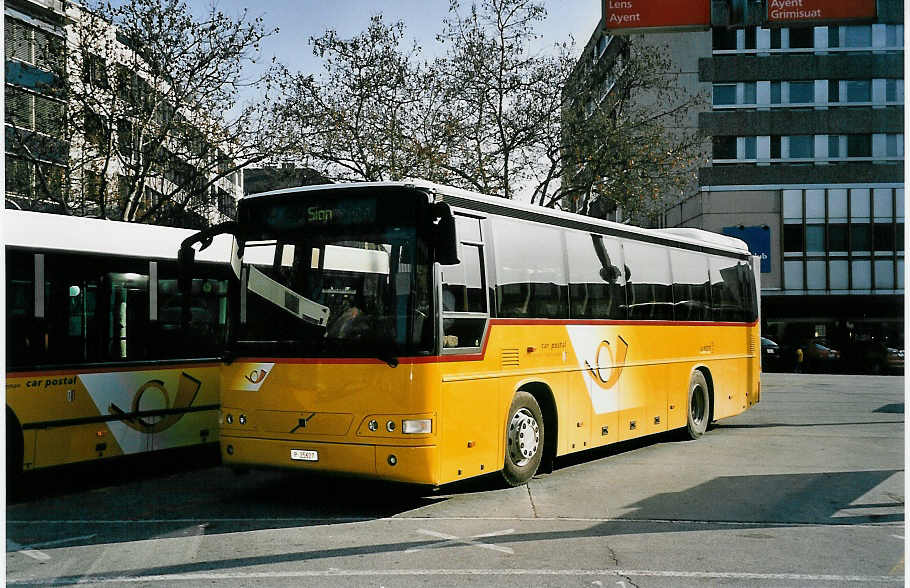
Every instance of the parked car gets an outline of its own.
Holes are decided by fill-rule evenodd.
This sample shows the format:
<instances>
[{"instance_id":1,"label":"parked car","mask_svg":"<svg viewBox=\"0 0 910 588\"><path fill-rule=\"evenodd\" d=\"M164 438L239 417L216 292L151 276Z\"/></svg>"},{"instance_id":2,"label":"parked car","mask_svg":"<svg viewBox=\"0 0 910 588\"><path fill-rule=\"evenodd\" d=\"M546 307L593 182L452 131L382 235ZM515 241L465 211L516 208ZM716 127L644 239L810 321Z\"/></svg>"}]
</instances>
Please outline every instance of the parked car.
<instances>
[{"instance_id":1,"label":"parked car","mask_svg":"<svg viewBox=\"0 0 910 588\"><path fill-rule=\"evenodd\" d=\"M902 373L904 368L904 350L877 340L866 340L856 342L844 351L844 357L851 371L862 373L880 374L893 373Z\"/></svg>"},{"instance_id":2,"label":"parked car","mask_svg":"<svg viewBox=\"0 0 910 588\"><path fill-rule=\"evenodd\" d=\"M770 339L765 337L761 337L761 346L762 370L768 372L780 371L784 370L785 358L783 354L783 350L779 344Z\"/></svg>"},{"instance_id":3,"label":"parked car","mask_svg":"<svg viewBox=\"0 0 910 588\"><path fill-rule=\"evenodd\" d=\"M825 372L834 372L839 366L839 362L841 355L839 351L829 347L829 343L823 339L813 339L801 346L804 351L804 359L806 371Z\"/></svg>"}]
</instances>

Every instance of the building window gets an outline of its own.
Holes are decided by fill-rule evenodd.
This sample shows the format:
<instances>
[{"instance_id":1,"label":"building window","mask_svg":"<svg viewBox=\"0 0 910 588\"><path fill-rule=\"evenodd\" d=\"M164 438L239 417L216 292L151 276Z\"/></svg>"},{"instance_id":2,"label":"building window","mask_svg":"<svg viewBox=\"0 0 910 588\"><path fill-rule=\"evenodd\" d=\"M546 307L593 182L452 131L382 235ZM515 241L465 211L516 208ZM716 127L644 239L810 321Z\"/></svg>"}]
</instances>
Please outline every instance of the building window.
<instances>
[{"instance_id":1,"label":"building window","mask_svg":"<svg viewBox=\"0 0 910 588\"><path fill-rule=\"evenodd\" d=\"M802 253L804 250L804 226L801 224L785 224L783 232L784 242L784 252Z\"/></svg>"},{"instance_id":2,"label":"building window","mask_svg":"<svg viewBox=\"0 0 910 588\"><path fill-rule=\"evenodd\" d=\"M33 165L29 162L19 159L10 157L8 154L5 158L5 186L6 192L30 197L32 195L33 177Z\"/></svg>"},{"instance_id":3,"label":"building window","mask_svg":"<svg viewBox=\"0 0 910 588\"><path fill-rule=\"evenodd\" d=\"M903 142L904 138L903 134L885 134L886 152L886 156L890 158L903 158Z\"/></svg>"},{"instance_id":4,"label":"building window","mask_svg":"<svg viewBox=\"0 0 910 588\"><path fill-rule=\"evenodd\" d=\"M797 219L801 221L803 217L803 203L802 190L783 190L783 210L785 219Z\"/></svg>"},{"instance_id":5,"label":"building window","mask_svg":"<svg viewBox=\"0 0 910 588\"><path fill-rule=\"evenodd\" d=\"M753 160L757 158L757 137L753 136L748 136L743 138L743 159Z\"/></svg>"},{"instance_id":6,"label":"building window","mask_svg":"<svg viewBox=\"0 0 910 588\"><path fill-rule=\"evenodd\" d=\"M803 289L804 282L803 277L803 261L784 261L784 281L786 289L799 290Z\"/></svg>"},{"instance_id":7,"label":"building window","mask_svg":"<svg viewBox=\"0 0 910 588\"><path fill-rule=\"evenodd\" d=\"M595 60L600 58L603 54L607 47L608 43L608 38L605 34L599 37L597 42L595 54Z\"/></svg>"},{"instance_id":8,"label":"building window","mask_svg":"<svg viewBox=\"0 0 910 588\"><path fill-rule=\"evenodd\" d=\"M737 155L737 141L735 136L716 136L712 138L713 148L712 150L714 159L736 159Z\"/></svg>"},{"instance_id":9,"label":"building window","mask_svg":"<svg viewBox=\"0 0 910 588\"><path fill-rule=\"evenodd\" d=\"M848 251L848 239L847 224L844 223L828 224L829 252L844 252Z\"/></svg>"},{"instance_id":10,"label":"building window","mask_svg":"<svg viewBox=\"0 0 910 588\"><path fill-rule=\"evenodd\" d=\"M842 27L844 31L844 41L842 46L845 48L872 48L872 29L871 25L859 25L857 26L846 26Z\"/></svg>"},{"instance_id":11,"label":"building window","mask_svg":"<svg viewBox=\"0 0 910 588\"><path fill-rule=\"evenodd\" d=\"M852 289L871 289L872 284L871 277L871 262L868 260L858 260L851 263L852 275Z\"/></svg>"},{"instance_id":12,"label":"building window","mask_svg":"<svg viewBox=\"0 0 910 588\"><path fill-rule=\"evenodd\" d=\"M804 82L789 82L789 103L814 103L815 99L814 92L814 82L810 81Z\"/></svg>"},{"instance_id":13,"label":"building window","mask_svg":"<svg viewBox=\"0 0 910 588\"><path fill-rule=\"evenodd\" d=\"M742 85L743 89L743 93L742 104L747 105L753 105L757 103L757 84L754 82L744 82Z\"/></svg>"},{"instance_id":14,"label":"building window","mask_svg":"<svg viewBox=\"0 0 910 588\"><path fill-rule=\"evenodd\" d=\"M887 79L885 84L886 88L886 103L904 103L904 79Z\"/></svg>"},{"instance_id":15,"label":"building window","mask_svg":"<svg viewBox=\"0 0 910 588\"><path fill-rule=\"evenodd\" d=\"M814 157L814 136L810 135L794 135L789 137L789 159L808 159Z\"/></svg>"},{"instance_id":16,"label":"building window","mask_svg":"<svg viewBox=\"0 0 910 588\"><path fill-rule=\"evenodd\" d=\"M835 48L840 47L840 26L833 25L828 27L828 48Z\"/></svg>"},{"instance_id":17,"label":"building window","mask_svg":"<svg viewBox=\"0 0 910 588\"><path fill-rule=\"evenodd\" d=\"M770 49L779 49L782 47L781 40L781 28L776 27L770 29Z\"/></svg>"},{"instance_id":18,"label":"building window","mask_svg":"<svg viewBox=\"0 0 910 588\"><path fill-rule=\"evenodd\" d=\"M849 284L848 261L844 260L836 260L829 263L829 276L830 288L833 290L845 290L849 288Z\"/></svg>"},{"instance_id":19,"label":"building window","mask_svg":"<svg viewBox=\"0 0 910 588\"><path fill-rule=\"evenodd\" d=\"M873 230L873 240L874 250L877 251L890 252L894 250L895 243L894 234L894 225L890 223L883 224L881 223L875 223Z\"/></svg>"},{"instance_id":20,"label":"building window","mask_svg":"<svg viewBox=\"0 0 910 588\"><path fill-rule=\"evenodd\" d=\"M872 136L868 134L851 134L846 136L846 154L848 158L861 157L872 157Z\"/></svg>"},{"instance_id":21,"label":"building window","mask_svg":"<svg viewBox=\"0 0 910 588\"><path fill-rule=\"evenodd\" d=\"M806 289L813 290L822 290L826 289L826 274L825 276L826 265L825 261L819 260L811 260L806 262Z\"/></svg>"},{"instance_id":22,"label":"building window","mask_svg":"<svg viewBox=\"0 0 910 588\"><path fill-rule=\"evenodd\" d=\"M853 252L868 252L872 250L872 236L871 225L867 223L855 224L850 225L850 247Z\"/></svg>"},{"instance_id":23,"label":"building window","mask_svg":"<svg viewBox=\"0 0 910 588\"><path fill-rule=\"evenodd\" d=\"M754 27L747 27L743 30L744 36L743 45L742 49L756 49L757 45L757 28L753 26Z\"/></svg>"},{"instance_id":24,"label":"building window","mask_svg":"<svg viewBox=\"0 0 910 588\"><path fill-rule=\"evenodd\" d=\"M737 33L736 29L724 27L716 27L712 29L712 46L714 50L737 50Z\"/></svg>"},{"instance_id":25,"label":"building window","mask_svg":"<svg viewBox=\"0 0 910 588\"><path fill-rule=\"evenodd\" d=\"M778 135L771 135L770 138L770 159L780 159L782 151L781 147L782 143L782 137Z\"/></svg>"},{"instance_id":26,"label":"building window","mask_svg":"<svg viewBox=\"0 0 910 588\"><path fill-rule=\"evenodd\" d=\"M14 59L34 65L42 69L52 71L62 67L63 62L62 39L44 30L32 27L20 21L5 17L5 55L7 59Z\"/></svg>"},{"instance_id":27,"label":"building window","mask_svg":"<svg viewBox=\"0 0 910 588\"><path fill-rule=\"evenodd\" d=\"M810 254L824 253L825 249L825 225L821 224L806 225L805 232L806 252Z\"/></svg>"},{"instance_id":28,"label":"building window","mask_svg":"<svg viewBox=\"0 0 910 588\"><path fill-rule=\"evenodd\" d=\"M904 25L899 25L890 24L886 26L886 46L890 48L900 48L904 46L903 40L904 34Z\"/></svg>"},{"instance_id":29,"label":"building window","mask_svg":"<svg viewBox=\"0 0 910 588\"><path fill-rule=\"evenodd\" d=\"M871 80L850 80L845 82L846 86L846 94L847 102L856 103L864 103L872 101L872 85Z\"/></svg>"},{"instance_id":30,"label":"building window","mask_svg":"<svg viewBox=\"0 0 910 588\"><path fill-rule=\"evenodd\" d=\"M782 104L782 82L771 82L770 95L770 100L771 104Z\"/></svg>"},{"instance_id":31,"label":"building window","mask_svg":"<svg viewBox=\"0 0 910 588\"><path fill-rule=\"evenodd\" d=\"M718 84L713 86L713 105L732 105L736 104L736 93L737 88L736 84L724 84L722 85Z\"/></svg>"},{"instance_id":32,"label":"building window","mask_svg":"<svg viewBox=\"0 0 910 588\"><path fill-rule=\"evenodd\" d=\"M799 28L789 28L789 48L814 48L814 27L801 27Z\"/></svg>"},{"instance_id":33,"label":"building window","mask_svg":"<svg viewBox=\"0 0 910 588\"><path fill-rule=\"evenodd\" d=\"M875 280L875 289L894 289L894 262L892 258L887 260L875 260L874 264Z\"/></svg>"}]
</instances>

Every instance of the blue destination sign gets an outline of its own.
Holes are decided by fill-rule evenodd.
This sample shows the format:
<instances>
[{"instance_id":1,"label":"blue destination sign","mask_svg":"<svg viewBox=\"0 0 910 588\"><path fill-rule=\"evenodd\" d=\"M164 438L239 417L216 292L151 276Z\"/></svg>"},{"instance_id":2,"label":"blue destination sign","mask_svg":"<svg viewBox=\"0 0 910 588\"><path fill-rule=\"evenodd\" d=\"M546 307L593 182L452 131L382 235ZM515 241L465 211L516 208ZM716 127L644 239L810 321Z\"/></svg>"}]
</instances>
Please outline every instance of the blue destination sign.
<instances>
[{"instance_id":1,"label":"blue destination sign","mask_svg":"<svg viewBox=\"0 0 910 588\"><path fill-rule=\"evenodd\" d=\"M747 245L751 254L760 256L761 260L761 273L771 273L771 261L770 230L767 225L757 226L738 226L723 227L722 234L738 238L744 241Z\"/></svg>"}]
</instances>

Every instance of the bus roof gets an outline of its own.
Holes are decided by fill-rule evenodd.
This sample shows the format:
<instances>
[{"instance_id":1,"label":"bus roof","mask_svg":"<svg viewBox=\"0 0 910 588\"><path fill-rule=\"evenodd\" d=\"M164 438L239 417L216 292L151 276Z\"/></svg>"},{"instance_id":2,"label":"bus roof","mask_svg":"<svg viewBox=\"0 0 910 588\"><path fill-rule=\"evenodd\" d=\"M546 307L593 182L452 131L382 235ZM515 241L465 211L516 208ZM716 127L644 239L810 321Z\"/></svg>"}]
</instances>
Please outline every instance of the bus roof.
<instances>
[{"instance_id":1,"label":"bus roof","mask_svg":"<svg viewBox=\"0 0 910 588\"><path fill-rule=\"evenodd\" d=\"M182 240L197 232L193 230L99 219L6 209L2 211L0 239L5 246L30 249L128 256L153 259L177 259L177 253ZM197 253L196 260L227 263L230 258L231 240L230 235L218 235L207 249Z\"/></svg>"},{"instance_id":2,"label":"bus roof","mask_svg":"<svg viewBox=\"0 0 910 588\"><path fill-rule=\"evenodd\" d=\"M516 217L508 212L512 211L519 214L526 213L539 217L545 222L582 224L602 228L607 232L625 234L632 239L637 236L650 240L673 241L705 248L724 250L741 255L749 255L748 247L742 240L729 236L693 228L648 229L543 207L485 195L476 192L417 179L398 182L362 182L303 186L259 193L246 196L242 200L303 192L318 191L370 189L380 187L421 189L443 197L450 196L457 200L467 201L500 209L497 213Z\"/></svg>"}]
</instances>

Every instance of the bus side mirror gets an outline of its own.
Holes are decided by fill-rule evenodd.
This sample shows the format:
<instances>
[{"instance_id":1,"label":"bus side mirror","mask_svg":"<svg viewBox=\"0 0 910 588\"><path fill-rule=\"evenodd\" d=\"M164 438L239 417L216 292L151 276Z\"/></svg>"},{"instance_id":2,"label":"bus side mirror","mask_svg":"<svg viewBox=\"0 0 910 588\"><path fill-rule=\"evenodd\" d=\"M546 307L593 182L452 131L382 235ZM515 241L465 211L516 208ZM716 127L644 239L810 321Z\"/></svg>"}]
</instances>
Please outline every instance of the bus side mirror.
<instances>
[{"instance_id":1,"label":"bus side mirror","mask_svg":"<svg viewBox=\"0 0 910 588\"><path fill-rule=\"evenodd\" d=\"M181 293L187 294L191 293L193 269L195 258L195 251L191 245L183 244L178 251L178 288Z\"/></svg>"},{"instance_id":2,"label":"bus side mirror","mask_svg":"<svg viewBox=\"0 0 910 588\"><path fill-rule=\"evenodd\" d=\"M449 206L447 204L439 202L432 205L432 210L433 216L439 220L437 222L434 218L435 237L436 261L443 265L454 265L459 263L458 254L458 245L457 241L454 217Z\"/></svg>"}]
</instances>

